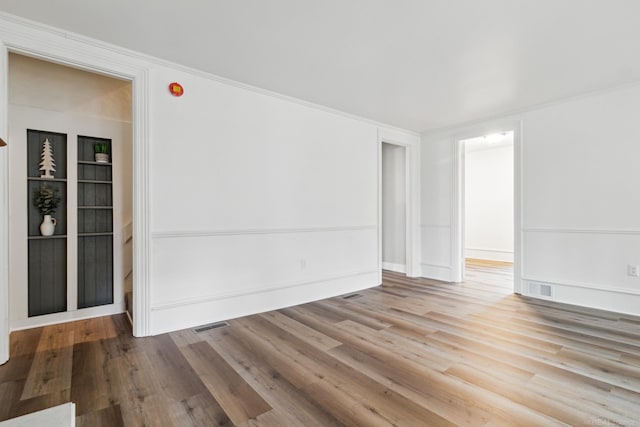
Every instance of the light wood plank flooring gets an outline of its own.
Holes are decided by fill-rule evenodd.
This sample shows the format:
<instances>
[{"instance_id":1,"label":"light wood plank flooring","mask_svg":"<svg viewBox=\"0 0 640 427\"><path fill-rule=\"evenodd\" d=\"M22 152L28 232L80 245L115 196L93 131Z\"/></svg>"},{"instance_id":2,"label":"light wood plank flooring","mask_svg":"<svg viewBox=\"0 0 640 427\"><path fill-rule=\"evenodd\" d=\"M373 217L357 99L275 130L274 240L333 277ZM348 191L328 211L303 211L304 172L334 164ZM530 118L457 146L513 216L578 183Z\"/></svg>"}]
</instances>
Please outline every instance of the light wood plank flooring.
<instances>
[{"instance_id":1,"label":"light wood plank flooring","mask_svg":"<svg viewBox=\"0 0 640 427\"><path fill-rule=\"evenodd\" d=\"M514 287L513 280L514 276L513 271L513 263L467 258L465 261L465 280L480 285L490 288L497 292L501 291L508 294L512 293Z\"/></svg>"},{"instance_id":2,"label":"light wood plank flooring","mask_svg":"<svg viewBox=\"0 0 640 427\"><path fill-rule=\"evenodd\" d=\"M408 279L399 274L384 273L384 284L349 298L335 298L230 321L230 326L198 333L188 330L142 339L133 339L124 314L12 333L12 358L0 371L0 420L70 401L76 402L78 426L344 426L471 426L640 425L640 318L517 297L491 282L491 271L484 267L474 272L470 265L465 284L453 285L422 279ZM503 280L504 272L495 271L495 280Z\"/></svg>"}]
</instances>

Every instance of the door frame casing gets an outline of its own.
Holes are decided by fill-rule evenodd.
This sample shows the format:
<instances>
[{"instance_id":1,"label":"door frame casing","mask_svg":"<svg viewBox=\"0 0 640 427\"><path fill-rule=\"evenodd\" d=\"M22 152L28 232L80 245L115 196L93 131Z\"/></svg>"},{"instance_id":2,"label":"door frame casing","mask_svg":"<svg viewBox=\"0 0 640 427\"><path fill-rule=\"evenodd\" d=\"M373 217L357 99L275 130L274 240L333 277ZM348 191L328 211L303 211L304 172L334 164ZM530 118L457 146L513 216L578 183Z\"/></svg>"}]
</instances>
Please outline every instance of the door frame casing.
<instances>
[{"instance_id":1,"label":"door frame casing","mask_svg":"<svg viewBox=\"0 0 640 427\"><path fill-rule=\"evenodd\" d=\"M452 138L453 161L451 221L451 238L452 282L461 283L464 277L464 154L463 141L478 136L513 131L514 168L513 174L514 184L514 261L513 265L514 277L514 293L522 294L522 274L523 256L522 233L522 155L523 133L522 120L504 120L471 127L455 134Z\"/></svg>"},{"instance_id":2,"label":"door frame casing","mask_svg":"<svg viewBox=\"0 0 640 427\"><path fill-rule=\"evenodd\" d=\"M8 251L9 237L8 170L8 152L10 148L10 140L7 146L0 148L0 364L7 362L10 354L9 307L9 255ZM8 140L8 103L3 98L7 98L8 84L8 53L0 40L0 135L3 139Z\"/></svg>"},{"instance_id":3,"label":"door frame casing","mask_svg":"<svg viewBox=\"0 0 640 427\"><path fill-rule=\"evenodd\" d=\"M405 148L405 198L406 202L405 217L405 274L409 277L420 277L420 228L419 224L420 214L420 137L416 135L415 137L403 133L385 129L379 129L377 146L378 158L378 257L379 282L382 283L382 144L384 143Z\"/></svg>"},{"instance_id":4,"label":"door frame casing","mask_svg":"<svg viewBox=\"0 0 640 427\"><path fill-rule=\"evenodd\" d=\"M149 270L151 254L149 199L150 192L149 169L149 111L148 64L113 46L80 37L69 37L64 33L30 22L28 26L22 19L0 13L0 84L2 88L0 92L0 136L6 139L8 135L8 54L12 52L116 78L131 81L132 87L133 200L133 256L135 316L133 330L134 336L145 336L150 334L150 297ZM9 304L9 217L5 214L0 217L0 365L9 359L10 309ZM11 148L11 141L7 141L8 145L0 152L0 209L7 214L9 207L8 192L9 187L8 152Z\"/></svg>"}]
</instances>

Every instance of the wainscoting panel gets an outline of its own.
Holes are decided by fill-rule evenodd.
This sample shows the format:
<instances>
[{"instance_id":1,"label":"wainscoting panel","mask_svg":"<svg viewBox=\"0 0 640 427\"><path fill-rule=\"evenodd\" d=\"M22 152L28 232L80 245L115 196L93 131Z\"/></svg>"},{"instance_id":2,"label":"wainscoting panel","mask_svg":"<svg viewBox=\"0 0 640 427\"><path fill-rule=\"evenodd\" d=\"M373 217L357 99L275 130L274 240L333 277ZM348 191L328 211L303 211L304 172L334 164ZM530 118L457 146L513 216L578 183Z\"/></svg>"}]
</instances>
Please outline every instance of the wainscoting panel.
<instances>
[{"instance_id":1,"label":"wainscoting panel","mask_svg":"<svg viewBox=\"0 0 640 427\"><path fill-rule=\"evenodd\" d=\"M421 273L422 277L445 281L452 281L451 260L451 227L448 225L421 225L421 242L422 248Z\"/></svg>"},{"instance_id":2,"label":"wainscoting panel","mask_svg":"<svg viewBox=\"0 0 640 427\"><path fill-rule=\"evenodd\" d=\"M377 230L375 226L361 227L344 227L332 229L282 230L236 230L232 233L207 231L182 235L178 233L156 233L153 238L152 330L154 334L283 307L350 292L378 285L377 256Z\"/></svg>"},{"instance_id":3,"label":"wainscoting panel","mask_svg":"<svg viewBox=\"0 0 640 427\"><path fill-rule=\"evenodd\" d=\"M535 282L551 284L553 288L553 299L557 301L640 315L640 277L628 276L628 265L640 265L640 235L634 231L594 229L579 230L575 229L525 229L523 233L524 258L523 277L525 289L528 282Z\"/></svg>"}]
</instances>

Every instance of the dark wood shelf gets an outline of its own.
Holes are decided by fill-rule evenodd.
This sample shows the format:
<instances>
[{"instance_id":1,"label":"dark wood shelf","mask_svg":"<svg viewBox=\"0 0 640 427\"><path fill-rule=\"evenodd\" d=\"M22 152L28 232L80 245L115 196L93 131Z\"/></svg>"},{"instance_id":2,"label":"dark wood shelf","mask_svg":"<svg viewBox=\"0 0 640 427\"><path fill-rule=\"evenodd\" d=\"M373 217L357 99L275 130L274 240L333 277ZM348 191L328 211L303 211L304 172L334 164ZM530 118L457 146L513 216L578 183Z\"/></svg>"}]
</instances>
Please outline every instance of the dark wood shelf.
<instances>
[{"instance_id":1,"label":"dark wood shelf","mask_svg":"<svg viewBox=\"0 0 640 427\"><path fill-rule=\"evenodd\" d=\"M86 237L105 236L112 236L113 234L113 232L97 232L93 233L78 233L78 237Z\"/></svg>"},{"instance_id":2,"label":"dark wood shelf","mask_svg":"<svg viewBox=\"0 0 640 427\"><path fill-rule=\"evenodd\" d=\"M53 182L65 182L68 180L65 178L53 178L53 179L37 177L28 177L27 179L30 181L34 181Z\"/></svg>"},{"instance_id":3,"label":"dark wood shelf","mask_svg":"<svg viewBox=\"0 0 640 427\"><path fill-rule=\"evenodd\" d=\"M111 210L114 208L111 206L78 206L78 209L93 209L98 210L102 209Z\"/></svg>"},{"instance_id":4,"label":"dark wood shelf","mask_svg":"<svg viewBox=\"0 0 640 427\"><path fill-rule=\"evenodd\" d=\"M56 235L48 236L37 235L33 236L28 236L28 239L31 240L39 240L54 239L58 239L65 238L68 236L66 235Z\"/></svg>"},{"instance_id":5,"label":"dark wood shelf","mask_svg":"<svg viewBox=\"0 0 640 427\"><path fill-rule=\"evenodd\" d=\"M102 180L94 180L78 179L77 182L80 183L99 184L112 184L112 181Z\"/></svg>"},{"instance_id":6,"label":"dark wood shelf","mask_svg":"<svg viewBox=\"0 0 640 427\"><path fill-rule=\"evenodd\" d=\"M106 163L104 162L86 161L78 161L78 164L92 165L103 166L112 166L112 163L110 162Z\"/></svg>"}]
</instances>

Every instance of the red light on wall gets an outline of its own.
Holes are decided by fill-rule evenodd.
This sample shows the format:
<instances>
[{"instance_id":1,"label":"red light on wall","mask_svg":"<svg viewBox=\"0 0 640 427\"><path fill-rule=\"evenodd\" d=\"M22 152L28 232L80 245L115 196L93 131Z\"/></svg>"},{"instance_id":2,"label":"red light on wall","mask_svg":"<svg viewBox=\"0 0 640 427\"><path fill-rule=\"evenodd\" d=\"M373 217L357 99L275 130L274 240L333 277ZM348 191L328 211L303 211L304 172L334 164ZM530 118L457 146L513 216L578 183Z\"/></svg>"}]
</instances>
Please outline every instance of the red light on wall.
<instances>
[{"instance_id":1,"label":"red light on wall","mask_svg":"<svg viewBox=\"0 0 640 427\"><path fill-rule=\"evenodd\" d=\"M169 84L169 90L172 95L178 97L182 96L184 93L184 88L179 83L175 82Z\"/></svg>"}]
</instances>

